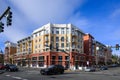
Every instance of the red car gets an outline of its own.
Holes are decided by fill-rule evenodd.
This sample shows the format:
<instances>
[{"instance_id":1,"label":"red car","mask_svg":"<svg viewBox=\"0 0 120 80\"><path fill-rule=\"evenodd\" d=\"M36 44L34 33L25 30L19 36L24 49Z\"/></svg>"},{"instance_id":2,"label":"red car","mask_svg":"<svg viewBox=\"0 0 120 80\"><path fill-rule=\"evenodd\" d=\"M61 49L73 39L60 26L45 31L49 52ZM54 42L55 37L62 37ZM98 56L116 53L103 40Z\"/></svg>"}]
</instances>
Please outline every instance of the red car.
<instances>
[{"instance_id":1,"label":"red car","mask_svg":"<svg viewBox=\"0 0 120 80\"><path fill-rule=\"evenodd\" d=\"M0 70L4 70L6 68L1 62L0 65Z\"/></svg>"}]
</instances>

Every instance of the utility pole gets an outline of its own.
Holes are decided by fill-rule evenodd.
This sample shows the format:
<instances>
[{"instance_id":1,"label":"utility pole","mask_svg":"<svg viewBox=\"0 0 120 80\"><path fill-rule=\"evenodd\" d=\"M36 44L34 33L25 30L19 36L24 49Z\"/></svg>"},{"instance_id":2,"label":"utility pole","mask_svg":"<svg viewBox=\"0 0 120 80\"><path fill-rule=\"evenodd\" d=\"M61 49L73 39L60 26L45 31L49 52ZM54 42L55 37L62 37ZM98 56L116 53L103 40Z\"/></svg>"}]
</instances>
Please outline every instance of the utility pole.
<instances>
[{"instance_id":1,"label":"utility pole","mask_svg":"<svg viewBox=\"0 0 120 80\"><path fill-rule=\"evenodd\" d=\"M7 24L5 25L10 26L12 25L12 12L10 11L10 7L8 7L3 13L1 16L0 14L0 32L4 32L4 23L2 22L1 21L3 18L4 17L8 18L7 19Z\"/></svg>"}]
</instances>

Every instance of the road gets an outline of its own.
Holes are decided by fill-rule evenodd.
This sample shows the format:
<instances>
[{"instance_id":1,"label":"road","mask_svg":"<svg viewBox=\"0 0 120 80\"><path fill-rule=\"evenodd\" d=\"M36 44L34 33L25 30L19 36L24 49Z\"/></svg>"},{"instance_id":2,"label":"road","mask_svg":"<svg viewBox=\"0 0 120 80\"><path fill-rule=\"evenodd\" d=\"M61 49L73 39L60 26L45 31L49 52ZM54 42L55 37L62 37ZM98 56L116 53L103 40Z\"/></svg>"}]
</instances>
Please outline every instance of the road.
<instances>
[{"instance_id":1,"label":"road","mask_svg":"<svg viewBox=\"0 0 120 80\"><path fill-rule=\"evenodd\" d=\"M0 80L120 80L120 67L118 68L110 68L110 69L105 71L89 72L65 72L64 74L60 75L41 75L39 72L39 70L28 70L24 69L26 70L21 70L18 72L6 72L2 74L0 74Z\"/></svg>"}]
</instances>

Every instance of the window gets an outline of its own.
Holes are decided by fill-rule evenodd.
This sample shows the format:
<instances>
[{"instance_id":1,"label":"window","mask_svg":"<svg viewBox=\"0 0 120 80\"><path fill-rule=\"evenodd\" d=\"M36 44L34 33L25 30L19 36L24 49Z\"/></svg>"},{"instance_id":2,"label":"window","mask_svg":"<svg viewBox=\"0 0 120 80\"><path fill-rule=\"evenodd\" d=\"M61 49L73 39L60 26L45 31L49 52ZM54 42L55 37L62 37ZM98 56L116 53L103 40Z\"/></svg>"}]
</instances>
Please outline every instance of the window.
<instances>
[{"instance_id":1,"label":"window","mask_svg":"<svg viewBox=\"0 0 120 80\"><path fill-rule=\"evenodd\" d=\"M52 61L56 59L56 56L52 56Z\"/></svg>"},{"instance_id":2,"label":"window","mask_svg":"<svg viewBox=\"0 0 120 80\"><path fill-rule=\"evenodd\" d=\"M44 61L44 56L39 56L39 61Z\"/></svg>"},{"instance_id":3,"label":"window","mask_svg":"<svg viewBox=\"0 0 120 80\"><path fill-rule=\"evenodd\" d=\"M59 37L56 37L56 42L59 42Z\"/></svg>"},{"instance_id":4,"label":"window","mask_svg":"<svg viewBox=\"0 0 120 80\"><path fill-rule=\"evenodd\" d=\"M68 44L67 42L66 47L69 47L69 43Z\"/></svg>"},{"instance_id":5,"label":"window","mask_svg":"<svg viewBox=\"0 0 120 80\"><path fill-rule=\"evenodd\" d=\"M61 43L61 47L64 48L64 43Z\"/></svg>"},{"instance_id":6,"label":"window","mask_svg":"<svg viewBox=\"0 0 120 80\"><path fill-rule=\"evenodd\" d=\"M68 42L68 37L66 37L66 41Z\"/></svg>"},{"instance_id":7,"label":"window","mask_svg":"<svg viewBox=\"0 0 120 80\"><path fill-rule=\"evenodd\" d=\"M34 41L37 43L37 40Z\"/></svg>"},{"instance_id":8,"label":"window","mask_svg":"<svg viewBox=\"0 0 120 80\"><path fill-rule=\"evenodd\" d=\"M61 28L61 34L64 34L64 28Z\"/></svg>"},{"instance_id":9,"label":"window","mask_svg":"<svg viewBox=\"0 0 120 80\"><path fill-rule=\"evenodd\" d=\"M59 34L59 28L56 28L56 34Z\"/></svg>"},{"instance_id":10,"label":"window","mask_svg":"<svg viewBox=\"0 0 120 80\"><path fill-rule=\"evenodd\" d=\"M41 40L42 39L39 39L39 43Z\"/></svg>"},{"instance_id":11,"label":"window","mask_svg":"<svg viewBox=\"0 0 120 80\"><path fill-rule=\"evenodd\" d=\"M37 34L35 34L35 37L37 37Z\"/></svg>"},{"instance_id":12,"label":"window","mask_svg":"<svg viewBox=\"0 0 120 80\"><path fill-rule=\"evenodd\" d=\"M59 43L56 43L56 47L59 47Z\"/></svg>"},{"instance_id":13,"label":"window","mask_svg":"<svg viewBox=\"0 0 120 80\"><path fill-rule=\"evenodd\" d=\"M58 60L61 61L62 61L62 56L58 56Z\"/></svg>"},{"instance_id":14,"label":"window","mask_svg":"<svg viewBox=\"0 0 120 80\"><path fill-rule=\"evenodd\" d=\"M65 60L69 60L69 56L65 56Z\"/></svg>"},{"instance_id":15,"label":"window","mask_svg":"<svg viewBox=\"0 0 120 80\"><path fill-rule=\"evenodd\" d=\"M47 37L46 35L45 40L48 41L48 36Z\"/></svg>"},{"instance_id":16,"label":"window","mask_svg":"<svg viewBox=\"0 0 120 80\"><path fill-rule=\"evenodd\" d=\"M61 41L64 42L64 37L61 37Z\"/></svg>"},{"instance_id":17,"label":"window","mask_svg":"<svg viewBox=\"0 0 120 80\"><path fill-rule=\"evenodd\" d=\"M69 28L67 28L67 34L69 34Z\"/></svg>"},{"instance_id":18,"label":"window","mask_svg":"<svg viewBox=\"0 0 120 80\"><path fill-rule=\"evenodd\" d=\"M45 33L48 34L49 32L47 29Z\"/></svg>"},{"instance_id":19,"label":"window","mask_svg":"<svg viewBox=\"0 0 120 80\"><path fill-rule=\"evenodd\" d=\"M32 60L37 60L37 57L32 57Z\"/></svg>"},{"instance_id":20,"label":"window","mask_svg":"<svg viewBox=\"0 0 120 80\"><path fill-rule=\"evenodd\" d=\"M35 49L37 49L37 45L36 44Z\"/></svg>"},{"instance_id":21,"label":"window","mask_svg":"<svg viewBox=\"0 0 120 80\"><path fill-rule=\"evenodd\" d=\"M39 37L41 34L41 32L39 32Z\"/></svg>"},{"instance_id":22,"label":"window","mask_svg":"<svg viewBox=\"0 0 120 80\"><path fill-rule=\"evenodd\" d=\"M54 41L54 36L52 36L51 39L51 41Z\"/></svg>"}]
</instances>

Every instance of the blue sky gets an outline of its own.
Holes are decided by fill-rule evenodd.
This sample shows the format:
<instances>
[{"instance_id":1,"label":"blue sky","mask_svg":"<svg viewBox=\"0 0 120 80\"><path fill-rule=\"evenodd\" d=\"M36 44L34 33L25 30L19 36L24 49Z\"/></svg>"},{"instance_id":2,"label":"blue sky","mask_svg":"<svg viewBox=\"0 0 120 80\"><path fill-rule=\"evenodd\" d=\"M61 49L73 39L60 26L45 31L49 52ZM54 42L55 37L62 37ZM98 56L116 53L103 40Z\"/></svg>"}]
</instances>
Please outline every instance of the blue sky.
<instances>
[{"instance_id":1,"label":"blue sky","mask_svg":"<svg viewBox=\"0 0 120 80\"><path fill-rule=\"evenodd\" d=\"M120 43L120 0L0 0L0 14L2 14L7 7L10 6L13 13L13 21L12 26L6 27L6 25L5 24L5 28L4 33L0 33L0 46L4 51L4 42L8 40L14 42L15 42L21 39L30 35L31 35L32 31L36 29L45 24L49 23L49 22L58 24L70 23L78 27L86 33L89 33L94 36L94 38L102 43L107 44L105 45L110 45L114 46L116 43ZM119 51L115 51L113 48L114 53L120 54ZM1 20L6 24L6 19L5 18Z\"/></svg>"}]
</instances>

